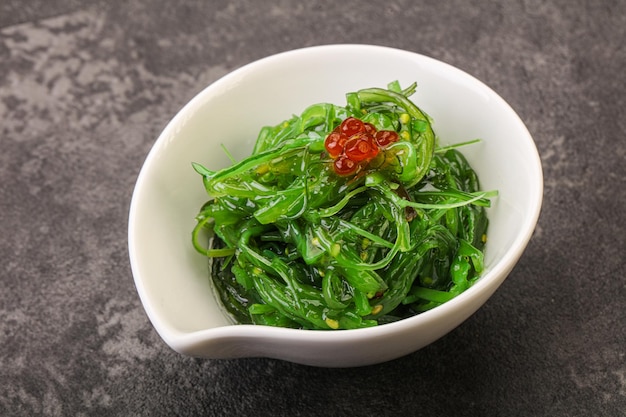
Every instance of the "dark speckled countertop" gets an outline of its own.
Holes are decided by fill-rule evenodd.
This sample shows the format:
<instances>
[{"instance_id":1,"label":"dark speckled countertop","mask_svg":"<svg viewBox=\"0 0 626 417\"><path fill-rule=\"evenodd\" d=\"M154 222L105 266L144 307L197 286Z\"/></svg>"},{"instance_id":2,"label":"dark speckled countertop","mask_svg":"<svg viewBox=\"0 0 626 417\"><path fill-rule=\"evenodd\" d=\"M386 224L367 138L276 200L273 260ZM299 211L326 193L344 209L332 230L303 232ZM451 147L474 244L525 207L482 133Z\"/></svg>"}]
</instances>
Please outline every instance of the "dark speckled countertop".
<instances>
[{"instance_id":1,"label":"dark speckled countertop","mask_svg":"<svg viewBox=\"0 0 626 417\"><path fill-rule=\"evenodd\" d=\"M506 0L498 2L429 1L165 1L2 0L0 10L0 416L174 415L257 416L626 416L626 51L626 3L621 0ZM128 261L126 236L128 209L135 179L146 155L162 128L187 100L225 73L261 57L291 49L329 43L372 43L406 49L437 58L469 72L495 89L517 110L535 138L544 166L545 184L544 205L536 232L518 266L490 301L458 329L421 351L388 363L357 369L312 368L269 359L203 360L179 356L163 343L148 321L135 290Z\"/></svg>"}]
</instances>

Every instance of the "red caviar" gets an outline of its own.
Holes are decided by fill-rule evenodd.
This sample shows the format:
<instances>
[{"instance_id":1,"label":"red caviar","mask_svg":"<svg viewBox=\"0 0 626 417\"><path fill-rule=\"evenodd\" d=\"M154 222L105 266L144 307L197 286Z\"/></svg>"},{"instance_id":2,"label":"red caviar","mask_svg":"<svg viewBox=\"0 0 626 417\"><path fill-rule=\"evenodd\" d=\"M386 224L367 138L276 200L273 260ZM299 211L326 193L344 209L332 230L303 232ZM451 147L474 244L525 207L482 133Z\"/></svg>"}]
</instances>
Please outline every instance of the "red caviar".
<instances>
[{"instance_id":1,"label":"red caviar","mask_svg":"<svg viewBox=\"0 0 626 417\"><path fill-rule=\"evenodd\" d=\"M349 117L342 122L339 127L341 133L343 133L348 136L351 136L357 133L363 132L365 130L365 126L363 122L358 119L353 117Z\"/></svg>"},{"instance_id":2,"label":"red caviar","mask_svg":"<svg viewBox=\"0 0 626 417\"><path fill-rule=\"evenodd\" d=\"M394 131L382 130L375 133L375 139L379 146L383 147L387 146L392 143L397 142L399 138L398 134Z\"/></svg>"},{"instance_id":3,"label":"red caviar","mask_svg":"<svg viewBox=\"0 0 626 417\"><path fill-rule=\"evenodd\" d=\"M371 159L377 155L379 150L378 145L373 136L365 132L361 132L351 136L345 144L344 149L345 155L352 160L356 162L365 161L363 160Z\"/></svg>"},{"instance_id":4,"label":"red caviar","mask_svg":"<svg viewBox=\"0 0 626 417\"><path fill-rule=\"evenodd\" d=\"M348 175L355 172L357 168L357 163L344 155L340 155L339 157L334 160L333 166L336 173L340 175Z\"/></svg>"},{"instance_id":5,"label":"red caviar","mask_svg":"<svg viewBox=\"0 0 626 417\"><path fill-rule=\"evenodd\" d=\"M377 131L376 127L373 124L369 123L365 122L367 123L364 123L364 131L372 135L375 135Z\"/></svg>"},{"instance_id":6,"label":"red caviar","mask_svg":"<svg viewBox=\"0 0 626 417\"><path fill-rule=\"evenodd\" d=\"M346 119L325 138L325 147L330 157L334 159L333 167L336 173L343 176L355 173L360 167L364 166L377 156L380 151L390 144L399 140L399 136L395 131L385 130L378 131L374 125L370 123L364 122L354 117L350 117Z\"/></svg>"},{"instance_id":7,"label":"red caviar","mask_svg":"<svg viewBox=\"0 0 626 417\"><path fill-rule=\"evenodd\" d=\"M325 141L325 147L327 151L332 158L336 158L343 152L345 144L348 140L348 136L337 131L332 131L327 137Z\"/></svg>"}]
</instances>

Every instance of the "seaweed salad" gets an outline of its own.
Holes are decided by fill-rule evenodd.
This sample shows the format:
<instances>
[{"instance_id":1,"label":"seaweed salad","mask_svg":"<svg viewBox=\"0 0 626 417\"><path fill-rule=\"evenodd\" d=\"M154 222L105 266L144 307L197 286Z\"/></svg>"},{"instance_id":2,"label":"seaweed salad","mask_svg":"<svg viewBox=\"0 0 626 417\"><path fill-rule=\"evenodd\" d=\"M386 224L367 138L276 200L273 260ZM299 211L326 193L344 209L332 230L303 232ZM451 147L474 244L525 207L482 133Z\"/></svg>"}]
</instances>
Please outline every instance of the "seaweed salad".
<instances>
[{"instance_id":1,"label":"seaweed salad","mask_svg":"<svg viewBox=\"0 0 626 417\"><path fill-rule=\"evenodd\" d=\"M477 175L459 149L477 140L449 146L440 146L430 117L408 98L417 90L415 82L403 90L396 80L384 88L369 88L347 93L345 105L315 104L277 125L262 127L250 156L220 170L212 170L197 163L192 166L201 177L209 198L199 211L191 242L199 253L209 258L211 279L224 307L238 323L267 325L305 329L350 329L380 325L415 315L443 304L469 288L479 277L482 271L488 221L486 211L496 191L481 191Z\"/></svg>"}]
</instances>

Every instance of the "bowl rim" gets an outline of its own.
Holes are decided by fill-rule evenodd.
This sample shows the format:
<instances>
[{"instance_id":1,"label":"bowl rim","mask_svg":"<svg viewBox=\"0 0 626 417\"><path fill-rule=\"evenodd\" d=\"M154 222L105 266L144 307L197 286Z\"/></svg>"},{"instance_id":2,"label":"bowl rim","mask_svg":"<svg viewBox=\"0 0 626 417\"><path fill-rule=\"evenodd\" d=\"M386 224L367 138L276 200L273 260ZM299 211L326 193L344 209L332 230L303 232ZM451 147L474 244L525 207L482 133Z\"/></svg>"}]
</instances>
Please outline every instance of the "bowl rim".
<instances>
[{"instance_id":1,"label":"bowl rim","mask_svg":"<svg viewBox=\"0 0 626 417\"><path fill-rule=\"evenodd\" d=\"M226 339L239 337L289 339L296 338L310 342L321 343L354 340L400 332L429 324L462 308L468 308L472 301L482 295L487 300L504 280L529 243L540 215L543 198L543 175L540 157L535 143L525 124L514 109L492 88L472 75L459 68L435 58L411 51L380 45L342 43L311 46L279 52L250 62L233 70L205 86L175 114L155 140L142 165L132 193L128 219L128 248L133 279L143 306L153 326L166 343L179 352L185 353L191 345L208 339ZM137 205L149 166L162 146L165 138L192 109L201 104L206 96L227 87L232 80L266 63L313 52L324 52L330 50L344 50L394 53L443 66L456 73L475 82L512 116L521 131L533 157L531 163L537 174L536 183L532 195L531 211L525 215L525 223L519 228L524 232L518 234L511 243L510 247L496 263L468 289L451 300L431 310L394 322L372 327L337 331L296 329L257 325L237 324L227 325L186 332L171 327L162 320L152 299L148 296L144 280L139 271L137 254L137 240L133 230L137 212Z\"/></svg>"}]
</instances>

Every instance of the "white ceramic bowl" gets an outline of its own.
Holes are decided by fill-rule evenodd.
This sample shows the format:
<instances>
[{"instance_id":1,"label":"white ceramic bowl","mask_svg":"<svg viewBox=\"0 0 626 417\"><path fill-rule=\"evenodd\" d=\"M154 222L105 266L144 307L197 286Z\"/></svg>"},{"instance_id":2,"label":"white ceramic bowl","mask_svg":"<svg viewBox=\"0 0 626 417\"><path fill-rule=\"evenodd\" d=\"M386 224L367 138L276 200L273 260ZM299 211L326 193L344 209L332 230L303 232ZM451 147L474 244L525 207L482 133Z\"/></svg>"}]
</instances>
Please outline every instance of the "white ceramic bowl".
<instances>
[{"instance_id":1,"label":"white ceramic bowl","mask_svg":"<svg viewBox=\"0 0 626 417\"><path fill-rule=\"evenodd\" d=\"M361 45L333 45L301 49L268 57L234 71L204 89L183 108L164 129L148 156L138 178L131 203L129 223L129 253L136 287L147 314L158 333L172 349L186 355L209 358L270 357L314 366L347 367L379 363L411 353L438 339L459 325L477 310L498 288L517 262L528 242L538 219L542 200L543 181L540 160L534 143L524 124L508 104L486 85L459 69L419 54L384 47ZM434 128L444 145L481 137L482 143L462 149L479 175L483 189L500 191L488 213L490 222L486 252L486 271L474 286L442 306L402 321L371 328L337 331L318 331L231 324L213 294L207 270L207 261L192 249L190 236L197 210L207 199L200 177L192 170L191 161L199 162L213 170L230 164L219 146L222 141L236 158L248 156L261 126L276 124L314 103L323 102L345 105L345 93L368 87L385 87L393 79L405 86L414 81L418 83L417 93L410 98L434 118Z\"/></svg>"}]
</instances>

